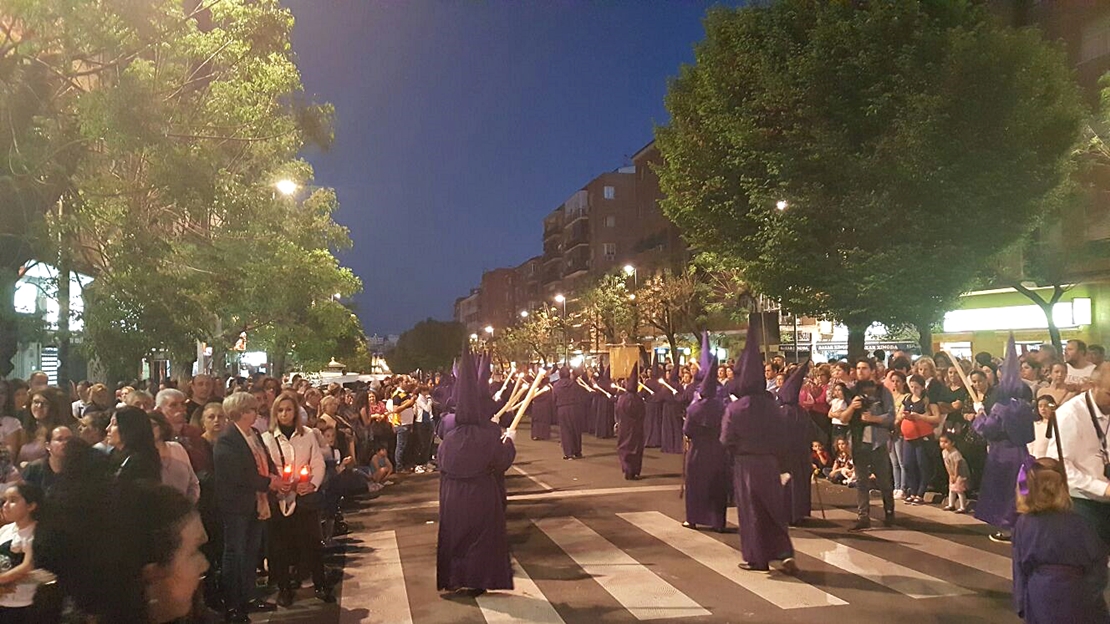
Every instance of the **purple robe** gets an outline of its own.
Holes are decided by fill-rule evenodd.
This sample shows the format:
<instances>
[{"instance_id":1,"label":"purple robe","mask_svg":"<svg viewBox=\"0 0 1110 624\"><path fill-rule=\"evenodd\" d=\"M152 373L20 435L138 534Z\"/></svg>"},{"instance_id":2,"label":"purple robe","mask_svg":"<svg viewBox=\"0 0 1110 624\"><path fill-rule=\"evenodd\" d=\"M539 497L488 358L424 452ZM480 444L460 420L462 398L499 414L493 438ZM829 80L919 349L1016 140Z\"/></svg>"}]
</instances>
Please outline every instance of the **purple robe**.
<instances>
[{"instance_id":1,"label":"purple robe","mask_svg":"<svg viewBox=\"0 0 1110 624\"><path fill-rule=\"evenodd\" d=\"M1029 404L1017 399L1011 399L993 404L988 414L976 418L972 423L972 428L988 442L988 454L982 478L979 497L974 514L976 518L1001 529L1008 529L1013 526L1017 517L1016 506L1016 479L1024 458L1028 455L1027 444L1034 440L1033 411Z\"/></svg>"},{"instance_id":2,"label":"purple robe","mask_svg":"<svg viewBox=\"0 0 1110 624\"><path fill-rule=\"evenodd\" d=\"M643 384L655 393L645 396L645 414L644 425L645 441L644 446L648 448L661 448L661 434L663 403L669 392L663 388L653 379L649 379Z\"/></svg>"},{"instance_id":3,"label":"purple robe","mask_svg":"<svg viewBox=\"0 0 1110 624\"><path fill-rule=\"evenodd\" d=\"M781 449L780 464L782 471L790 474L791 478L784 487L784 501L790 524L795 524L810 515L812 510L811 491L811 481L813 469L811 454L811 447L813 436L813 424L808 412L795 403L781 406L784 427L783 448Z\"/></svg>"},{"instance_id":4,"label":"purple robe","mask_svg":"<svg viewBox=\"0 0 1110 624\"><path fill-rule=\"evenodd\" d=\"M437 552L437 588L441 590L468 588L492 590L513 588L512 570L506 526L504 474L515 458L515 447L511 440L502 441L499 427L491 422L476 424L461 424L447 434L439 448L440 495L439 500L439 526Z\"/></svg>"},{"instance_id":5,"label":"purple robe","mask_svg":"<svg viewBox=\"0 0 1110 624\"><path fill-rule=\"evenodd\" d=\"M740 397L728 405L722 424L720 440L732 457L732 479L738 515L742 553L747 563L757 568L766 568L770 562L793 556L793 549L788 530L788 521L780 477L778 444L782 441L782 421L773 395L764 390Z\"/></svg>"},{"instance_id":6,"label":"purple robe","mask_svg":"<svg viewBox=\"0 0 1110 624\"><path fill-rule=\"evenodd\" d=\"M683 432L690 440L690 447L685 458L685 499L686 521L692 524L705 525L722 530L726 524L726 513L731 485L730 464L726 450L720 441L721 422L725 409L724 403L718 398L699 399L692 403L687 411Z\"/></svg>"},{"instance_id":7,"label":"purple robe","mask_svg":"<svg viewBox=\"0 0 1110 624\"><path fill-rule=\"evenodd\" d=\"M592 395L591 431L597 438L606 439L614 437L615 412L615 407L616 397L607 397L599 391Z\"/></svg>"},{"instance_id":8,"label":"purple robe","mask_svg":"<svg viewBox=\"0 0 1110 624\"><path fill-rule=\"evenodd\" d=\"M1029 624L1079 623L1106 624L1110 619L1103 593L1107 583L1108 548L1085 519L1072 512L1058 513L1024 514L1018 518L1014 527L1012 542L1013 580L1013 602L1016 612Z\"/></svg>"},{"instance_id":9,"label":"purple robe","mask_svg":"<svg viewBox=\"0 0 1110 624\"><path fill-rule=\"evenodd\" d=\"M615 412L618 419L618 438L617 450L623 473L626 477L637 476L641 473L644 448L644 433L645 403L643 399L634 392L623 392L616 401Z\"/></svg>"},{"instance_id":10,"label":"purple robe","mask_svg":"<svg viewBox=\"0 0 1110 624\"><path fill-rule=\"evenodd\" d=\"M572 379L568 377L558 380L553 386L554 401L560 432L560 439L564 457L582 456L582 432L586 425L589 402L589 393Z\"/></svg>"},{"instance_id":11,"label":"purple robe","mask_svg":"<svg viewBox=\"0 0 1110 624\"><path fill-rule=\"evenodd\" d=\"M683 425L689 400L685 388L676 385L677 394L672 393L665 388L661 387L661 391L665 394L661 416L661 426L660 447L662 453L679 454L683 453Z\"/></svg>"},{"instance_id":12,"label":"purple robe","mask_svg":"<svg viewBox=\"0 0 1110 624\"><path fill-rule=\"evenodd\" d=\"M530 432L532 440L549 440L551 437L551 426L554 419L554 398L551 390L535 397L529 407L530 412L531 432Z\"/></svg>"}]
</instances>

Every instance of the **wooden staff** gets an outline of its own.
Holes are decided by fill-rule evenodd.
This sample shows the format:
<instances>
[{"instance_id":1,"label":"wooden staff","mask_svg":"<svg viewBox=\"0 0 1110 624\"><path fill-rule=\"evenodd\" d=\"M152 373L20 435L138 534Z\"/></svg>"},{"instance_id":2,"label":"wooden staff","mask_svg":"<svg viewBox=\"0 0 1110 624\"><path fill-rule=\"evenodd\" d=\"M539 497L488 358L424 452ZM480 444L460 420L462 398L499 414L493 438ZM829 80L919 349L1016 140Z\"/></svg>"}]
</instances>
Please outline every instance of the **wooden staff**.
<instances>
[{"instance_id":1,"label":"wooden staff","mask_svg":"<svg viewBox=\"0 0 1110 624\"><path fill-rule=\"evenodd\" d=\"M520 392L523 392L522 387L523 375L517 377L517 380L515 386L511 394L509 399L491 419L495 421L499 419L509 408L512 403L519 398Z\"/></svg>"},{"instance_id":2,"label":"wooden staff","mask_svg":"<svg viewBox=\"0 0 1110 624\"><path fill-rule=\"evenodd\" d=\"M958 360L949 353L945 351L940 351L948 357L952 364L956 369L960 378L972 401L982 403L984 400L973 387L969 378L960 365Z\"/></svg>"},{"instance_id":3,"label":"wooden staff","mask_svg":"<svg viewBox=\"0 0 1110 624\"><path fill-rule=\"evenodd\" d=\"M576 378L576 383L586 390L591 393L595 393L595 391L583 382L581 378Z\"/></svg>"},{"instance_id":4,"label":"wooden staff","mask_svg":"<svg viewBox=\"0 0 1110 624\"><path fill-rule=\"evenodd\" d=\"M516 415L509 428L509 430L515 431L525 412L537 393L538 386L547 373L546 369L540 368L534 380L529 389L527 396L520 405Z\"/></svg>"},{"instance_id":5,"label":"wooden staff","mask_svg":"<svg viewBox=\"0 0 1110 624\"><path fill-rule=\"evenodd\" d=\"M512 375L506 377L500 389L494 394L494 399L499 401L501 397L504 390L506 389L507 385L512 378Z\"/></svg>"},{"instance_id":6,"label":"wooden staff","mask_svg":"<svg viewBox=\"0 0 1110 624\"><path fill-rule=\"evenodd\" d=\"M608 398L611 399L612 395L604 390L604 389L595 383L593 387L595 388Z\"/></svg>"},{"instance_id":7,"label":"wooden staff","mask_svg":"<svg viewBox=\"0 0 1110 624\"><path fill-rule=\"evenodd\" d=\"M543 394L551 389L551 386L545 386L536 392L533 399ZM520 405L520 401L512 406L509 410L510 411L516 410Z\"/></svg>"},{"instance_id":8,"label":"wooden staff","mask_svg":"<svg viewBox=\"0 0 1110 624\"><path fill-rule=\"evenodd\" d=\"M672 394L678 395L677 390L666 382L664 378L659 378L658 382L672 392Z\"/></svg>"},{"instance_id":9,"label":"wooden staff","mask_svg":"<svg viewBox=\"0 0 1110 624\"><path fill-rule=\"evenodd\" d=\"M654 395L655 393L648 387L641 383L639 383L639 389L644 390L646 390L650 395Z\"/></svg>"}]
</instances>

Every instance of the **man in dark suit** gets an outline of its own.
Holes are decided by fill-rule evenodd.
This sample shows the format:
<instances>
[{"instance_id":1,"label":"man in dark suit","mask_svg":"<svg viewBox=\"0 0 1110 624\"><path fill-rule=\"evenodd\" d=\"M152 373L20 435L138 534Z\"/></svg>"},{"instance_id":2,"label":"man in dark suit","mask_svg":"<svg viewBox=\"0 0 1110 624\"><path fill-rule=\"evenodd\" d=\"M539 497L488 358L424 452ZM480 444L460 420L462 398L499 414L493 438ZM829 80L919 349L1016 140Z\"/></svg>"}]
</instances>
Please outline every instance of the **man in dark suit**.
<instances>
[{"instance_id":1,"label":"man in dark suit","mask_svg":"<svg viewBox=\"0 0 1110 624\"><path fill-rule=\"evenodd\" d=\"M249 622L249 613L253 611L270 611L276 608L274 604L255 599L253 595L257 558L261 548L263 525L270 512L266 492L280 490L283 484L260 436L252 426L258 416L258 401L250 394L237 392L224 399L223 408L231 424L217 441L214 450L216 496L224 530L224 548L222 562L226 620L230 622Z\"/></svg>"}]
</instances>

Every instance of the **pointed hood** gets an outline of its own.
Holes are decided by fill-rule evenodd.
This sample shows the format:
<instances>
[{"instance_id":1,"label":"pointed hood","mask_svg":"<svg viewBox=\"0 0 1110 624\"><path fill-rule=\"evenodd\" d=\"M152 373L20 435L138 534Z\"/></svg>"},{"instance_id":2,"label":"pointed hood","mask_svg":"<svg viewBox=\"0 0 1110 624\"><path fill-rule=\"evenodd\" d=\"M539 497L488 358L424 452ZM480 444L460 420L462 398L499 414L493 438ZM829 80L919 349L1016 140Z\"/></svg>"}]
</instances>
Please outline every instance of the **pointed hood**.
<instances>
[{"instance_id":1,"label":"pointed hood","mask_svg":"<svg viewBox=\"0 0 1110 624\"><path fill-rule=\"evenodd\" d=\"M486 392L480 388L477 372L475 368L474 361L469 352L469 347L465 346L459 366L459 373L456 383L456 406L455 413L457 426L480 424L483 420L487 420L489 416L483 414L482 397Z\"/></svg>"},{"instance_id":2,"label":"pointed hood","mask_svg":"<svg viewBox=\"0 0 1110 624\"><path fill-rule=\"evenodd\" d=\"M749 320L745 347L737 359L734 369L735 377L735 382L730 391L738 397L749 396L766 391L766 381L763 375L763 364L760 349L759 337L755 323Z\"/></svg>"},{"instance_id":3,"label":"pointed hood","mask_svg":"<svg viewBox=\"0 0 1110 624\"><path fill-rule=\"evenodd\" d=\"M571 372L568 366L564 365L558 369L559 380L561 381L566 380L571 378Z\"/></svg>"},{"instance_id":4,"label":"pointed hood","mask_svg":"<svg viewBox=\"0 0 1110 624\"><path fill-rule=\"evenodd\" d=\"M639 381L639 364L637 361L634 365L625 382L624 386L625 390L631 393L637 393Z\"/></svg>"},{"instance_id":5,"label":"pointed hood","mask_svg":"<svg viewBox=\"0 0 1110 624\"><path fill-rule=\"evenodd\" d=\"M717 357L712 351L709 341L709 332L703 332L701 350L699 361L701 380L700 378L699 395L703 398L711 398L716 396L719 385L716 372L717 368Z\"/></svg>"},{"instance_id":6,"label":"pointed hood","mask_svg":"<svg viewBox=\"0 0 1110 624\"><path fill-rule=\"evenodd\" d=\"M795 369L793 373L787 378L778 392L779 402L783 405L797 405L799 402L800 393L812 362L808 359L805 363Z\"/></svg>"},{"instance_id":7,"label":"pointed hood","mask_svg":"<svg viewBox=\"0 0 1110 624\"><path fill-rule=\"evenodd\" d=\"M1023 390L1025 386L1020 377L1020 362L1017 354L1014 334L1011 332L1007 345L1005 358L999 370L999 401L1012 398L1014 399L1021 398Z\"/></svg>"}]
</instances>

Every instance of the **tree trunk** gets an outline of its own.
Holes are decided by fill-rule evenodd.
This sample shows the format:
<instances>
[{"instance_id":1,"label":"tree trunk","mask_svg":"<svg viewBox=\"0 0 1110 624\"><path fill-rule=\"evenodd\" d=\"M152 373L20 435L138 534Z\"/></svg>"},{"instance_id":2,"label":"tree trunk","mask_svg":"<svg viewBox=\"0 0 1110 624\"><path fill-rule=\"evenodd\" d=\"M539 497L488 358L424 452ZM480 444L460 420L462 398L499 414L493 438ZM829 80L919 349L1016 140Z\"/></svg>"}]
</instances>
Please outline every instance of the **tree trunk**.
<instances>
[{"instance_id":1,"label":"tree trunk","mask_svg":"<svg viewBox=\"0 0 1110 624\"><path fill-rule=\"evenodd\" d=\"M14 307L14 295L16 283L18 279L18 267L4 266L0 270L0 378L6 377L11 374L14 369L13 359L18 350L17 316Z\"/></svg>"},{"instance_id":2,"label":"tree trunk","mask_svg":"<svg viewBox=\"0 0 1110 624\"><path fill-rule=\"evenodd\" d=\"M675 332L671 331L666 333L666 337L669 345L672 362L674 366L678 367L679 355L677 349L677 338Z\"/></svg>"},{"instance_id":3,"label":"tree trunk","mask_svg":"<svg viewBox=\"0 0 1110 624\"><path fill-rule=\"evenodd\" d=\"M917 323L915 325L919 333L919 346L923 356L932 356L932 321L927 321L925 322Z\"/></svg>"},{"instance_id":4,"label":"tree trunk","mask_svg":"<svg viewBox=\"0 0 1110 624\"><path fill-rule=\"evenodd\" d=\"M871 322L848 322L849 335L848 338L848 356L849 360L856 360L866 355L865 344L865 336L867 328L870 326Z\"/></svg>"},{"instance_id":5,"label":"tree trunk","mask_svg":"<svg viewBox=\"0 0 1110 624\"><path fill-rule=\"evenodd\" d=\"M57 339L58 359L59 364L57 376L57 382L59 387L68 392L69 388L71 375L70 348L71 344L70 325L70 284L71 274L65 252L63 250L58 273L57 297L59 308L56 338Z\"/></svg>"},{"instance_id":6,"label":"tree trunk","mask_svg":"<svg viewBox=\"0 0 1110 624\"><path fill-rule=\"evenodd\" d=\"M1059 354L1063 354L1063 347L1060 332L1054 321L1053 314L1053 308L1068 290L1059 284L1053 284L1053 293L1051 298L1047 301L1035 292L1024 286L1020 283L1013 283L1012 287L1035 303L1039 307L1045 315L1051 341Z\"/></svg>"},{"instance_id":7,"label":"tree trunk","mask_svg":"<svg viewBox=\"0 0 1110 624\"><path fill-rule=\"evenodd\" d=\"M1055 297L1053 302L1039 305L1046 316L1050 339L1058 354L1063 354L1063 345L1060 331L1055 323L1053 315L1053 310Z\"/></svg>"}]
</instances>

